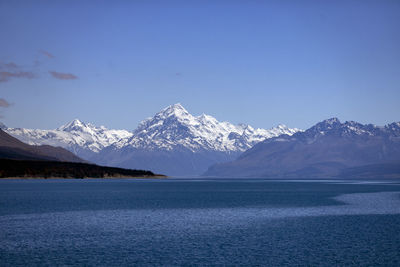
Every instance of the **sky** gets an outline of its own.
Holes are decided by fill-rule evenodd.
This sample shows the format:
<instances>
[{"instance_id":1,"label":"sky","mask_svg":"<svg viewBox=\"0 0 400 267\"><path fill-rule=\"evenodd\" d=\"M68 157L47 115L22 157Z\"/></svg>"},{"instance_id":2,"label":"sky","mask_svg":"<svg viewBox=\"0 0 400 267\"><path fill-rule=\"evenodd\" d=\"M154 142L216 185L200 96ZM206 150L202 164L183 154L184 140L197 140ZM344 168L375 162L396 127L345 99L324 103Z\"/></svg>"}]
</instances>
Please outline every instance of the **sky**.
<instances>
[{"instance_id":1,"label":"sky","mask_svg":"<svg viewBox=\"0 0 400 267\"><path fill-rule=\"evenodd\" d=\"M76 1L40 1L0 0L0 121L10 127L53 129L76 118L111 128L133 130L139 122L171 104L180 103L193 115L209 114L221 121L236 123L246 123L258 128L270 128L279 124L305 129L324 119L337 117L342 121L350 120L381 125L400 120L400 1L370 0L302 1L295 0L263 1L252 0L244 1L150 1Z\"/></svg>"}]
</instances>

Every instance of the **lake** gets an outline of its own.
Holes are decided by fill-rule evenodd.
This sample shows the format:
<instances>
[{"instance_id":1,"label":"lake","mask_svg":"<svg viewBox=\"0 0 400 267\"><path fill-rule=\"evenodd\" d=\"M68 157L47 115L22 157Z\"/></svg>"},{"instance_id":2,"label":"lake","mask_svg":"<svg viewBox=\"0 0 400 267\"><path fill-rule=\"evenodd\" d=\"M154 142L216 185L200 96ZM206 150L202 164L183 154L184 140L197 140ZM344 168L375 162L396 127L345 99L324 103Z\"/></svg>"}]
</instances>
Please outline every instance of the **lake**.
<instances>
[{"instance_id":1,"label":"lake","mask_svg":"<svg viewBox=\"0 0 400 267\"><path fill-rule=\"evenodd\" d=\"M344 266L355 265L373 265L400 266L400 181L293 181L213 179L206 180L194 179L137 180L133 179L37 180L0 180L0 266L33 265L76 265L99 266L144 265L264 265L271 266L294 265Z\"/></svg>"}]
</instances>

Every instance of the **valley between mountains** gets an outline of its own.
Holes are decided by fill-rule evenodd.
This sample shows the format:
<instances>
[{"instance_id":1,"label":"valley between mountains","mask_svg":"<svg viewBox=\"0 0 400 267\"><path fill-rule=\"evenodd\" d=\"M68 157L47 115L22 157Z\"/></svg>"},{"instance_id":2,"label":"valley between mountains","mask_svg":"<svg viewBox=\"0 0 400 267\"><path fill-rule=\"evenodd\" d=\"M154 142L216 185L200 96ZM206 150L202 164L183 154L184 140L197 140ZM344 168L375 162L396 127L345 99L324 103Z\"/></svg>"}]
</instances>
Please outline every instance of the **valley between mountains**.
<instances>
[{"instance_id":1,"label":"valley between mountains","mask_svg":"<svg viewBox=\"0 0 400 267\"><path fill-rule=\"evenodd\" d=\"M53 130L26 129L2 127L7 133L31 145L47 145L63 147L84 160L101 165L133 169L143 169L172 176L195 176L202 175L214 177L286 178L400 178L400 121L383 126L357 123L353 121L341 122L335 117L318 123L305 131L281 125L271 129L257 129L245 124L234 125L228 122L221 122L209 115L192 116L181 104L175 104L163 109L152 117L145 120L133 131L123 130L114 130L76 120Z\"/></svg>"},{"instance_id":2,"label":"valley between mountains","mask_svg":"<svg viewBox=\"0 0 400 267\"><path fill-rule=\"evenodd\" d=\"M133 131L108 129L103 126L96 126L76 119L54 130L27 129L21 128L3 128L6 132L26 143L33 145L43 145L60 146L74 153L81 158L94 163L102 165L134 169L146 169L172 176L201 175L213 164L231 161L235 159L242 153L256 144L266 139L279 136L283 134L291 135L301 130L281 125L271 129L255 129L247 124L234 125L228 122L220 122L212 116L207 115L193 116L180 104L176 104L167 107L152 117L145 120Z\"/></svg>"}]
</instances>

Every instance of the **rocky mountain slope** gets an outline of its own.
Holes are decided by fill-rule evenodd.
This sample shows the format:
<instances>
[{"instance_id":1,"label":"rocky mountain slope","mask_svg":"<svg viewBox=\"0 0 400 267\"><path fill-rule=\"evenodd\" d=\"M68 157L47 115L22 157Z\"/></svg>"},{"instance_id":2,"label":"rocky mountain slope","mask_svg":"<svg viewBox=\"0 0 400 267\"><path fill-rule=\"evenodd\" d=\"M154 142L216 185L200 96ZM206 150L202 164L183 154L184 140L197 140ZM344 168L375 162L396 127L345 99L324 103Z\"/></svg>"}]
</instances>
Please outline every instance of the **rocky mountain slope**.
<instances>
[{"instance_id":1,"label":"rocky mountain slope","mask_svg":"<svg viewBox=\"0 0 400 267\"><path fill-rule=\"evenodd\" d=\"M114 144L117 148L129 146L129 147L146 149L150 150L157 149L161 149L170 150L177 146L182 146L192 151L207 150L226 152L239 151L244 151L251 147L262 140L284 134L291 135L300 130L296 129L291 129L282 124L269 130L261 129L255 129L248 125L242 124L238 125L234 125L228 122L220 122L213 117L205 114L196 117L192 115L180 104L175 104L164 109L158 113L153 117L142 122L134 132L132 136Z\"/></svg>"},{"instance_id":2,"label":"rocky mountain slope","mask_svg":"<svg viewBox=\"0 0 400 267\"><path fill-rule=\"evenodd\" d=\"M181 104L175 104L164 109L151 118L144 121L132 132L124 130L110 130L102 126L98 127L91 124L75 120L55 130L38 130L15 128L6 128L7 132L20 139L31 144L45 144L61 146L90 161L100 164L129 168L149 169L170 175L198 175L205 171L211 164L232 160L241 153L260 141L283 134L292 135L300 130L280 125L269 130L261 129L255 129L246 124L234 125L228 122L220 122L210 115L192 116Z\"/></svg>"},{"instance_id":3,"label":"rocky mountain slope","mask_svg":"<svg viewBox=\"0 0 400 267\"><path fill-rule=\"evenodd\" d=\"M94 158L95 162L113 166L151 169L157 172L178 176L191 175L198 175L204 172L211 165L218 162L225 162L235 158L244 151L262 140L283 134L293 134L299 129L291 129L283 125L269 130L255 129L248 125L236 125L226 122L221 122L208 115L193 116L179 104L175 104L166 108L158 113L153 117L143 121L133 133L132 137L121 140L104 149Z\"/></svg>"},{"instance_id":4,"label":"rocky mountain slope","mask_svg":"<svg viewBox=\"0 0 400 267\"><path fill-rule=\"evenodd\" d=\"M60 147L54 147L47 145L38 145L40 146L30 145L26 144L8 134L0 129L0 158L5 159L32 160L50 160L55 161L78 162L86 162L81 159L71 152L67 150Z\"/></svg>"},{"instance_id":5,"label":"rocky mountain slope","mask_svg":"<svg viewBox=\"0 0 400 267\"><path fill-rule=\"evenodd\" d=\"M132 137L132 133L126 130L110 130L102 126L98 127L93 125L93 124L81 122L80 120L76 119L56 129L52 130L29 129L19 128L5 128L4 130L11 135L26 143L33 145L42 145L44 144L53 146L57 146L65 148L79 156L90 161L93 156L98 153L104 148L124 138Z\"/></svg>"},{"instance_id":6,"label":"rocky mountain slope","mask_svg":"<svg viewBox=\"0 0 400 267\"><path fill-rule=\"evenodd\" d=\"M209 176L242 177L294 178L324 178L339 177L372 178L376 175L388 178L400 177L400 173L396 173L400 165L400 122L392 123L382 127L369 124L365 125L352 121L341 123L336 117L319 123L304 132L298 132L291 136L285 135L268 139L256 145L241 155L237 160L212 166L205 174Z\"/></svg>"}]
</instances>

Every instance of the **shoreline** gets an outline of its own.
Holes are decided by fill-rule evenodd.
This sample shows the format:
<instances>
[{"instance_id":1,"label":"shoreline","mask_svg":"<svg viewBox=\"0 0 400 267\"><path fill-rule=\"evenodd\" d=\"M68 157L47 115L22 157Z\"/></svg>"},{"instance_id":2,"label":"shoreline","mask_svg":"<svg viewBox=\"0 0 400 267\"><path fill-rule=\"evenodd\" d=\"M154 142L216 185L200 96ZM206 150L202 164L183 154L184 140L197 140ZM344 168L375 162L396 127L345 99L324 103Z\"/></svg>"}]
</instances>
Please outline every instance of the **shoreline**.
<instances>
[{"instance_id":1,"label":"shoreline","mask_svg":"<svg viewBox=\"0 0 400 267\"><path fill-rule=\"evenodd\" d=\"M169 178L168 176L160 175L156 175L154 176L119 176L99 177L45 177L41 176L35 177L4 177L0 178L0 180L4 179L5 180L18 180L16 179L25 180L31 180L38 179L42 180L53 179L61 179L74 180L95 179L164 179Z\"/></svg>"}]
</instances>

